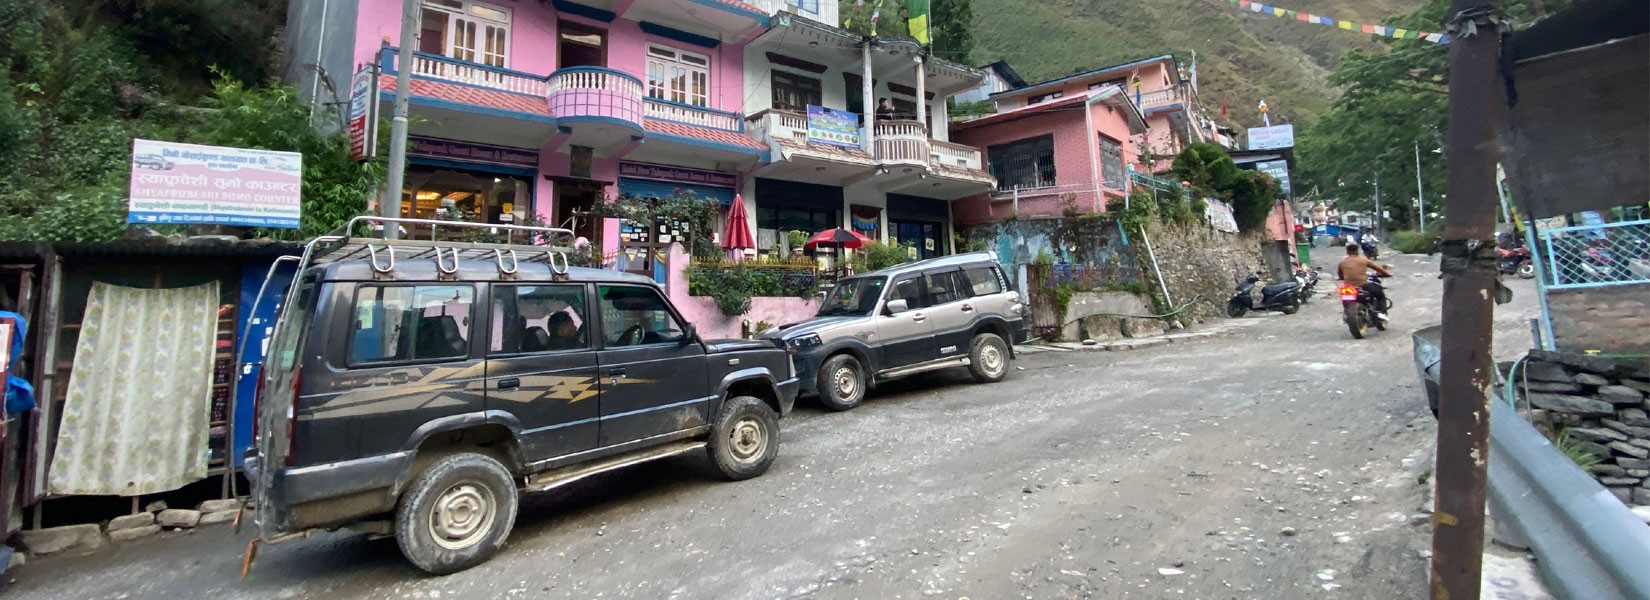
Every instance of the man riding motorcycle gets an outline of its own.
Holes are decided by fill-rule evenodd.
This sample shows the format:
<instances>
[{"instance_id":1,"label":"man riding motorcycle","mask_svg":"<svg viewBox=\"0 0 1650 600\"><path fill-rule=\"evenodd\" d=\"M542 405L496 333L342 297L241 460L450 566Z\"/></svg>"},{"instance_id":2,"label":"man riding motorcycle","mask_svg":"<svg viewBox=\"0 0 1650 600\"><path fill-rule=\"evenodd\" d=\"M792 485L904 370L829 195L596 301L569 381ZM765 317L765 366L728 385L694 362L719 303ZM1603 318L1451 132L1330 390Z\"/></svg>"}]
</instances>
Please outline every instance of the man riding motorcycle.
<instances>
[{"instance_id":1,"label":"man riding motorcycle","mask_svg":"<svg viewBox=\"0 0 1650 600\"><path fill-rule=\"evenodd\" d=\"M1378 318L1384 322L1389 319L1383 309L1388 305L1382 286L1369 280L1368 271L1372 270L1384 277L1391 277L1391 273L1384 267L1361 255L1359 244L1347 244L1347 256L1337 265L1337 279L1364 290L1373 298Z\"/></svg>"}]
</instances>

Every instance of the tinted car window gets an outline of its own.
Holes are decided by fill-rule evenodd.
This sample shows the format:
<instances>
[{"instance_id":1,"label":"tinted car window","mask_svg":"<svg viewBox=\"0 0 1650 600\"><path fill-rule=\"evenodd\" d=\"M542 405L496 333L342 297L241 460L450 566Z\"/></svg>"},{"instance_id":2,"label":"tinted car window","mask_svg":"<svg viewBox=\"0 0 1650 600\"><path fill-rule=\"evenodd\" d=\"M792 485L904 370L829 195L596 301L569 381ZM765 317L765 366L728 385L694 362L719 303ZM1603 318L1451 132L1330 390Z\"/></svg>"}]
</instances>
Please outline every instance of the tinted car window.
<instances>
[{"instance_id":1,"label":"tinted car window","mask_svg":"<svg viewBox=\"0 0 1650 600\"><path fill-rule=\"evenodd\" d=\"M968 284L961 279L959 270L939 273L927 273L925 277L930 307L966 299L970 297Z\"/></svg>"},{"instance_id":2,"label":"tinted car window","mask_svg":"<svg viewBox=\"0 0 1650 600\"><path fill-rule=\"evenodd\" d=\"M586 317L585 287L581 285L548 285L544 286L497 286L493 287L492 338L489 350L495 354L509 354L572 350L588 348L590 324Z\"/></svg>"},{"instance_id":3,"label":"tinted car window","mask_svg":"<svg viewBox=\"0 0 1650 600\"><path fill-rule=\"evenodd\" d=\"M654 289L632 286L599 286L598 293L605 344L609 347L629 346L680 341L685 334L685 328L670 311L662 297Z\"/></svg>"},{"instance_id":4,"label":"tinted car window","mask_svg":"<svg viewBox=\"0 0 1650 600\"><path fill-rule=\"evenodd\" d=\"M922 280L921 276L911 276L895 282L889 294L888 301L905 299L909 309L917 309L927 306L923 290Z\"/></svg>"},{"instance_id":5,"label":"tinted car window","mask_svg":"<svg viewBox=\"0 0 1650 600\"><path fill-rule=\"evenodd\" d=\"M416 361L461 358L469 355L470 319L474 290L469 286L385 286L365 285L358 289L354 307L348 365L381 362Z\"/></svg>"},{"instance_id":6,"label":"tinted car window","mask_svg":"<svg viewBox=\"0 0 1650 600\"><path fill-rule=\"evenodd\" d=\"M996 269L988 266L966 268L962 273L968 281L973 296L981 296L995 294L1002 292L1002 285Z\"/></svg>"}]
</instances>

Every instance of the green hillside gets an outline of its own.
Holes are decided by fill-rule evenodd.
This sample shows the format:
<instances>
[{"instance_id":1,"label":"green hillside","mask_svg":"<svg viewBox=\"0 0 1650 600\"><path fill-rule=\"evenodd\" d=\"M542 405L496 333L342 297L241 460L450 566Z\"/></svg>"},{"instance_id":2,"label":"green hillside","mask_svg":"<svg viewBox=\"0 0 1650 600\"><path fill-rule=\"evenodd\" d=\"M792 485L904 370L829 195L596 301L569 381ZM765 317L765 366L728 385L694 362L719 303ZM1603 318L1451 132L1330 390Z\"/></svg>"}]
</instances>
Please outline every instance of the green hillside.
<instances>
[{"instance_id":1,"label":"green hillside","mask_svg":"<svg viewBox=\"0 0 1650 600\"><path fill-rule=\"evenodd\" d=\"M1375 48L1369 35L1236 9L1225 0L973 0L977 45L970 59L978 65L1004 58L1030 82L1151 56L1173 54L1186 62L1197 51L1201 97L1211 116L1216 116L1222 99L1228 101L1232 121L1241 126L1259 125L1258 100L1267 100L1274 121L1308 122L1325 113L1334 99L1325 79L1343 53L1353 48ZM1279 7L1359 22L1378 23L1383 18L1409 12L1420 6L1423 0L1275 0Z\"/></svg>"}]
</instances>

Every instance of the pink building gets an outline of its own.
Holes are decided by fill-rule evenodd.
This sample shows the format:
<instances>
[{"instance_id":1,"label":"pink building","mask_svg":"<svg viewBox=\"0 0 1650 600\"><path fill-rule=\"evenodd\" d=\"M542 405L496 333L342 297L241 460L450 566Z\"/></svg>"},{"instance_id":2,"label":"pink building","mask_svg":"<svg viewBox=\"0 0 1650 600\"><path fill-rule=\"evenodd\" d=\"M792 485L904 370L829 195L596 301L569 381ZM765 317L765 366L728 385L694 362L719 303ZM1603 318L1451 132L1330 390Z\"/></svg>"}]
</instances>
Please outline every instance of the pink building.
<instances>
[{"instance_id":1,"label":"pink building","mask_svg":"<svg viewBox=\"0 0 1650 600\"><path fill-rule=\"evenodd\" d=\"M953 207L953 219L960 224L976 224L1018 216L1022 218L1057 218L1070 208L1082 212L1103 212L1110 203L1121 201L1128 187L1127 171L1139 162L1139 138L1148 131L1144 117L1121 87L1111 85L1025 106L1000 110L997 114L953 125L953 135L959 142L980 148L998 185L994 191L958 201Z\"/></svg>"},{"instance_id":2,"label":"pink building","mask_svg":"<svg viewBox=\"0 0 1650 600\"><path fill-rule=\"evenodd\" d=\"M996 105L997 114L953 125L957 141L983 149L988 169L998 182L996 191L956 202L952 209L957 224L977 224L1011 217L1056 218L1071 209L1081 212L1097 212L1125 196L1130 185L1128 171L1159 173L1168 169L1174 155L1190 143L1213 140L1212 122L1199 114L1194 74L1182 69L1174 57L1165 55L992 93L986 97Z\"/></svg>"},{"instance_id":3,"label":"pink building","mask_svg":"<svg viewBox=\"0 0 1650 600\"><path fill-rule=\"evenodd\" d=\"M729 204L755 165L765 161L767 149L745 133L743 47L769 26L768 12L737 0L626 0L591 2L503 0L421 0L417 48L409 65L398 64L401 0L293 1L291 12L295 73L288 74L318 102L345 101L327 94L348 95L347 74L376 66L381 116L391 115L396 73L404 68L412 72L409 165L400 200L405 217L434 218L438 215L488 223L538 222L572 228L610 253L619 252L625 269L662 277L667 244L644 231L622 231L618 220L588 217L591 207L622 194L661 196L684 188Z\"/></svg>"}]
</instances>

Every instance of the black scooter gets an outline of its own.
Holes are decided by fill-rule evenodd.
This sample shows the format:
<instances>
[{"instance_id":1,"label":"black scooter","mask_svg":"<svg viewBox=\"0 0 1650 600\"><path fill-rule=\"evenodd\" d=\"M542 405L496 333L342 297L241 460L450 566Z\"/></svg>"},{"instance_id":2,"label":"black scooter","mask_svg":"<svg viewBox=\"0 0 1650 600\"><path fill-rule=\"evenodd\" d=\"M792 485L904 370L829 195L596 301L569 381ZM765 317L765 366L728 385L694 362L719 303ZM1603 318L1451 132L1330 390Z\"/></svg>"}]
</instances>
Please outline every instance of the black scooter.
<instances>
[{"instance_id":1,"label":"black scooter","mask_svg":"<svg viewBox=\"0 0 1650 600\"><path fill-rule=\"evenodd\" d=\"M1261 288L1261 295L1257 303L1253 293L1260 276L1251 273L1243 282L1238 285L1233 296L1228 300L1227 315L1233 318L1240 318L1250 310L1259 311L1277 310L1287 315L1296 314L1300 308L1300 295L1301 284L1297 281L1291 281L1271 284Z\"/></svg>"}]
</instances>

